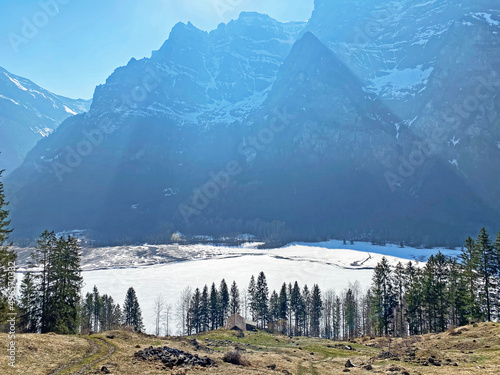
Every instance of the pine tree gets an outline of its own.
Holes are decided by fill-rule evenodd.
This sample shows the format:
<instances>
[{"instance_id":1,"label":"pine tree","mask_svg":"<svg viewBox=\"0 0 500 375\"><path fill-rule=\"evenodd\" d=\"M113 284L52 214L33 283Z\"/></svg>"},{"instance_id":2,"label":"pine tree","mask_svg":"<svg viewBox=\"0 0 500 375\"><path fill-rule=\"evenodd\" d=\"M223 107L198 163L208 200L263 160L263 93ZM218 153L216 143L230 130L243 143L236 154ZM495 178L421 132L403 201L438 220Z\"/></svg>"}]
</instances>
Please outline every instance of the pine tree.
<instances>
[{"instance_id":1,"label":"pine tree","mask_svg":"<svg viewBox=\"0 0 500 375\"><path fill-rule=\"evenodd\" d=\"M16 253L11 248L10 244L6 243L8 239L9 235L12 231L9 227L10 223L8 219L9 213L7 209L8 203L5 196L3 184L0 179L0 321L5 322L7 319L7 313L14 313L10 310L9 303L9 293L15 290L15 278L12 277L17 257ZM1 178L3 171L2 169L0 172L0 178Z\"/></svg>"},{"instance_id":2,"label":"pine tree","mask_svg":"<svg viewBox=\"0 0 500 375\"><path fill-rule=\"evenodd\" d=\"M498 276L500 276L500 231L499 229L494 245L493 244L494 249L495 257L498 261L497 265L496 266L498 272Z\"/></svg>"},{"instance_id":3,"label":"pine tree","mask_svg":"<svg viewBox=\"0 0 500 375\"><path fill-rule=\"evenodd\" d=\"M254 321L256 320L256 309L255 296L256 286L255 279L254 275L252 275L249 283L248 290L247 294L248 294L249 304L250 314L253 322Z\"/></svg>"},{"instance_id":4,"label":"pine tree","mask_svg":"<svg viewBox=\"0 0 500 375\"><path fill-rule=\"evenodd\" d=\"M235 281L233 281L230 292L230 314L232 315L238 313L240 313L240 297L239 290Z\"/></svg>"},{"instance_id":5,"label":"pine tree","mask_svg":"<svg viewBox=\"0 0 500 375\"><path fill-rule=\"evenodd\" d=\"M396 301L392 281L392 272L387 260L384 256L380 262L376 267L373 274L372 299L372 310L376 330L379 335L388 335L392 333L393 319L393 311L396 305Z\"/></svg>"},{"instance_id":6,"label":"pine tree","mask_svg":"<svg viewBox=\"0 0 500 375\"><path fill-rule=\"evenodd\" d=\"M123 313L121 308L119 304L117 304L113 306L113 311L112 316L110 321L111 325L110 328L111 330L115 329L119 329L122 325L123 319Z\"/></svg>"},{"instance_id":7,"label":"pine tree","mask_svg":"<svg viewBox=\"0 0 500 375\"><path fill-rule=\"evenodd\" d=\"M429 326L431 332L445 332L448 322L449 303L447 291L450 271L448 259L439 251L437 255L431 255L424 269L424 301L427 314L427 319Z\"/></svg>"},{"instance_id":8,"label":"pine tree","mask_svg":"<svg viewBox=\"0 0 500 375\"><path fill-rule=\"evenodd\" d=\"M274 289L269 299L269 320L272 322L277 322L279 319L279 301L278 303L279 298L278 295Z\"/></svg>"},{"instance_id":9,"label":"pine tree","mask_svg":"<svg viewBox=\"0 0 500 375\"><path fill-rule=\"evenodd\" d=\"M269 291L266 278L264 272L260 272L256 283L254 299L257 321L260 325L261 328L265 328L268 321L269 315L269 309L268 305Z\"/></svg>"},{"instance_id":10,"label":"pine tree","mask_svg":"<svg viewBox=\"0 0 500 375\"><path fill-rule=\"evenodd\" d=\"M143 332L144 328L141 311L137 297L136 293L133 287L130 287L127 291L125 299L123 306L123 312L124 324L133 327L134 331Z\"/></svg>"},{"instance_id":11,"label":"pine tree","mask_svg":"<svg viewBox=\"0 0 500 375\"><path fill-rule=\"evenodd\" d=\"M229 316L228 311L229 313L230 297L228 287L226 281L223 279L220 284L219 294L220 298L220 317L219 326L223 326L226 319Z\"/></svg>"},{"instance_id":12,"label":"pine tree","mask_svg":"<svg viewBox=\"0 0 500 375\"><path fill-rule=\"evenodd\" d=\"M80 306L80 316L81 332L89 332L94 331L93 326L94 319L93 318L93 309L94 305L93 298L93 294L88 292L87 292Z\"/></svg>"},{"instance_id":13,"label":"pine tree","mask_svg":"<svg viewBox=\"0 0 500 375\"><path fill-rule=\"evenodd\" d=\"M481 309L478 299L479 281L480 277L478 272L479 270L480 256L474 240L470 236L465 240L465 245L462 249L459 257L461 262L462 276L466 285L466 290L467 292L464 300L466 315L468 322L475 322L481 320Z\"/></svg>"},{"instance_id":14,"label":"pine tree","mask_svg":"<svg viewBox=\"0 0 500 375\"><path fill-rule=\"evenodd\" d=\"M450 308L450 321L452 326L462 326L468 324L467 297L468 299L467 282L463 274L463 268L456 259L450 259L450 271L448 285L448 297Z\"/></svg>"},{"instance_id":15,"label":"pine tree","mask_svg":"<svg viewBox=\"0 0 500 375\"><path fill-rule=\"evenodd\" d=\"M422 334L424 329L423 306L423 276L422 271L418 268L414 267L412 262L409 262L405 269L406 285L405 287L407 291L405 299L407 304L407 322L410 335Z\"/></svg>"},{"instance_id":16,"label":"pine tree","mask_svg":"<svg viewBox=\"0 0 500 375\"><path fill-rule=\"evenodd\" d=\"M395 332L396 336L406 336L406 331L404 323L405 307L405 282L406 278L405 269L400 261L399 261L394 270L393 274L394 288L396 299L396 327Z\"/></svg>"},{"instance_id":17,"label":"pine tree","mask_svg":"<svg viewBox=\"0 0 500 375\"><path fill-rule=\"evenodd\" d=\"M105 295L101 296L102 305L101 310L100 323L101 331L107 331L119 328L120 324L121 316L121 310L119 306L115 304L112 296Z\"/></svg>"},{"instance_id":18,"label":"pine tree","mask_svg":"<svg viewBox=\"0 0 500 375\"><path fill-rule=\"evenodd\" d=\"M201 308L201 294L199 288L196 288L191 298L191 301L188 313L189 316L187 320L189 323L189 330L188 334L190 334L191 330L194 330L196 334L200 333L202 325L201 322L201 316L200 312Z\"/></svg>"},{"instance_id":19,"label":"pine tree","mask_svg":"<svg viewBox=\"0 0 500 375\"><path fill-rule=\"evenodd\" d=\"M303 288L302 294L302 298L304 306L303 307L302 326L302 330L304 335L309 336L310 323L309 318L310 318L311 302L311 295L308 287L306 283Z\"/></svg>"},{"instance_id":20,"label":"pine tree","mask_svg":"<svg viewBox=\"0 0 500 375\"><path fill-rule=\"evenodd\" d=\"M38 241L37 246L31 255L31 259L29 261L29 267L39 269L38 273L34 273L35 283L37 286L37 312L39 315L38 319L40 327L37 329L43 333L49 332L48 325L49 325L50 307L50 297L52 294L54 282L58 282L51 279L53 275L52 269L53 263L53 257L57 250L58 242L54 232L49 232L46 230L40 237Z\"/></svg>"},{"instance_id":21,"label":"pine tree","mask_svg":"<svg viewBox=\"0 0 500 375\"><path fill-rule=\"evenodd\" d=\"M345 325L345 335L347 339L353 339L356 334L356 319L357 309L356 302L353 291L349 288L346 293L344 299L344 304L343 302L344 307Z\"/></svg>"},{"instance_id":22,"label":"pine tree","mask_svg":"<svg viewBox=\"0 0 500 375\"><path fill-rule=\"evenodd\" d=\"M220 304L219 293L216 288L215 283L212 283L210 295L209 310L209 314L210 326L212 330L214 330L218 328L220 323Z\"/></svg>"},{"instance_id":23,"label":"pine tree","mask_svg":"<svg viewBox=\"0 0 500 375\"><path fill-rule=\"evenodd\" d=\"M210 323L209 311L210 307L209 306L209 296L208 287L209 286L205 285L202 292L201 296L200 305L200 316L201 332L205 332L209 330L209 321Z\"/></svg>"},{"instance_id":24,"label":"pine tree","mask_svg":"<svg viewBox=\"0 0 500 375\"><path fill-rule=\"evenodd\" d=\"M101 296L101 306L99 320L99 332L103 332L108 330L108 321L109 317L108 315L109 311L108 306L109 308L109 298L107 294L105 294Z\"/></svg>"},{"instance_id":25,"label":"pine tree","mask_svg":"<svg viewBox=\"0 0 500 375\"><path fill-rule=\"evenodd\" d=\"M482 280L482 288L484 292L482 296L483 307L486 320L488 321L492 321L492 313L494 301L494 291L497 285L497 267L498 261L493 246L490 241L489 236L485 228L482 228L476 242L477 251L479 255L479 273Z\"/></svg>"},{"instance_id":26,"label":"pine tree","mask_svg":"<svg viewBox=\"0 0 500 375\"><path fill-rule=\"evenodd\" d=\"M20 300L20 312L21 310L20 323L22 332L27 333L36 333L38 329L39 325L38 320L39 315L37 311L37 295L36 286L34 282L34 278L31 272L26 272L21 283L20 290L21 297Z\"/></svg>"},{"instance_id":27,"label":"pine tree","mask_svg":"<svg viewBox=\"0 0 500 375\"><path fill-rule=\"evenodd\" d=\"M300 288L297 281L295 281L290 298L291 302L291 309L293 313L295 321L294 328L294 335L298 336L300 334L304 319L305 311L305 306Z\"/></svg>"},{"instance_id":28,"label":"pine tree","mask_svg":"<svg viewBox=\"0 0 500 375\"><path fill-rule=\"evenodd\" d=\"M283 284L280 291L278 299L279 313L279 319L288 320L289 318L289 300L287 290L287 285L288 284L284 283ZM286 324L283 328L282 334L286 334L287 328Z\"/></svg>"},{"instance_id":29,"label":"pine tree","mask_svg":"<svg viewBox=\"0 0 500 375\"><path fill-rule=\"evenodd\" d=\"M310 315L311 335L315 337L320 337L320 321L322 317L323 305L322 297L321 295L321 291L318 285L314 284L311 295L311 311Z\"/></svg>"},{"instance_id":30,"label":"pine tree","mask_svg":"<svg viewBox=\"0 0 500 375\"><path fill-rule=\"evenodd\" d=\"M49 311L47 327L49 331L65 334L75 334L78 326L78 313L80 298L80 292L83 280L81 276L80 253L80 247L76 239L71 237L65 239L61 237L57 241L57 246L53 255L49 278L52 282L52 285L49 284Z\"/></svg>"},{"instance_id":31,"label":"pine tree","mask_svg":"<svg viewBox=\"0 0 500 375\"><path fill-rule=\"evenodd\" d=\"M291 335L292 335L292 315L293 313L292 308L291 299L293 288L292 284L290 281L287 286L288 306L288 318L287 316L288 322L288 334Z\"/></svg>"}]
</instances>

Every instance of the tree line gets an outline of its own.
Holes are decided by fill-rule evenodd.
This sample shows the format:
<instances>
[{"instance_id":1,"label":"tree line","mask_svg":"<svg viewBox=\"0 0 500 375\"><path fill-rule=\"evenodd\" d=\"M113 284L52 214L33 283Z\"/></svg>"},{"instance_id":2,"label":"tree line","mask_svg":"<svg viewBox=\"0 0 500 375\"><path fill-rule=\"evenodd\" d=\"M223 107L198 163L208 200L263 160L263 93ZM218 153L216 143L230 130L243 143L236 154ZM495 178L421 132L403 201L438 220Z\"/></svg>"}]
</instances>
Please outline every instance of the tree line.
<instances>
[{"instance_id":1,"label":"tree line","mask_svg":"<svg viewBox=\"0 0 500 375\"><path fill-rule=\"evenodd\" d=\"M375 266L371 286L363 292L358 282L354 283L339 293L329 290L323 293L316 283L310 290L307 285L301 286L297 283L283 283L279 291L269 291L264 272L260 272L257 278L252 276L246 289L239 290L234 281L229 292L224 279L218 289L214 282L210 288L206 285L193 291L189 287L183 291L177 306L181 334L195 334L223 327L228 316L237 313L254 322L258 328L270 330L293 336L301 335L322 337L335 340L348 339L366 335L389 336L405 336L444 331L450 328L475 322L500 320L500 232L493 243L484 227L476 239L467 238L459 256L453 257L446 256L440 252L431 256L425 264L410 261L405 265L400 262L393 267L385 257Z\"/></svg>"},{"instance_id":2,"label":"tree line","mask_svg":"<svg viewBox=\"0 0 500 375\"><path fill-rule=\"evenodd\" d=\"M448 257L440 253L431 256L423 268L417 267L410 262L405 267L400 263L392 269L385 258L375 268L372 286L368 292L368 299L371 303L367 306L372 324L371 328L375 334L401 336L421 334L431 332L443 332L449 328L476 322L496 320L500 318L500 295L498 287L500 286L500 231L494 243L490 238L485 228L482 228L476 240L468 236L458 258Z\"/></svg>"},{"instance_id":3,"label":"tree line","mask_svg":"<svg viewBox=\"0 0 500 375\"><path fill-rule=\"evenodd\" d=\"M86 294L81 303L80 308L80 332L101 332L119 329L125 327L130 327L134 330L140 332L144 331L144 327L141 310L135 290L131 286L127 291L124 303L122 307L114 302L113 297L106 294L100 295L98 288L94 286L93 291Z\"/></svg>"},{"instance_id":4,"label":"tree line","mask_svg":"<svg viewBox=\"0 0 500 375\"><path fill-rule=\"evenodd\" d=\"M14 267L17 259L16 253L12 250L7 242L12 231L9 227L10 223L8 219L9 213L7 209L8 203L5 197L3 184L1 180L0 181L0 321L2 325L7 321L9 312L11 312L9 303L12 296L10 295L16 285L12 285L15 280L12 280L11 275L9 271ZM2 177L3 170L0 170L0 178Z\"/></svg>"},{"instance_id":5,"label":"tree line","mask_svg":"<svg viewBox=\"0 0 500 375\"><path fill-rule=\"evenodd\" d=\"M74 334L80 332L99 332L128 326L137 331L144 331L141 311L135 291L132 287L128 289L123 306L116 304L111 296L105 295L101 296L96 286L81 299L81 289L83 281L81 276L80 253L80 247L77 240L71 237L57 237L54 232L45 231L40 237L37 246L30 256L28 264L29 271L25 273L20 286L20 296L18 304L20 315L20 325L22 332L33 333L42 333L53 332L63 334Z\"/></svg>"},{"instance_id":6,"label":"tree line","mask_svg":"<svg viewBox=\"0 0 500 375\"><path fill-rule=\"evenodd\" d=\"M310 291L306 284L302 289L297 282L288 284L284 283L279 293L275 290L270 293L266 277L264 272L259 272L257 279L252 275L247 290L240 291L234 280L229 290L225 279L221 281L219 288L213 282L210 288L206 285L202 288L197 288L193 291L189 288L184 290L177 306L178 315L181 327L180 333L190 335L220 328L224 326L227 318L231 315L237 313L254 322L257 328L265 329L272 326L283 333L297 335L309 334L314 335L320 335L320 324L323 308L321 292L318 285L314 285Z\"/></svg>"}]
</instances>

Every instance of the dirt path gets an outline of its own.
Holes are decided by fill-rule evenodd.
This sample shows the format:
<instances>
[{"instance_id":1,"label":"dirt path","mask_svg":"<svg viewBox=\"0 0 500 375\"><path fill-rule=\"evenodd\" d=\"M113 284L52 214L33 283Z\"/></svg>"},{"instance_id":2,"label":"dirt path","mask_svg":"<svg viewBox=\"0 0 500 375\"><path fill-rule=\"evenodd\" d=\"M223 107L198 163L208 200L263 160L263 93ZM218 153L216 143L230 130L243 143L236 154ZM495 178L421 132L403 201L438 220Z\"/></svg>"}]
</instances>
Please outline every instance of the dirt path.
<instances>
[{"instance_id":1,"label":"dirt path","mask_svg":"<svg viewBox=\"0 0 500 375\"><path fill-rule=\"evenodd\" d=\"M75 359L71 361L66 364L59 366L57 369L50 373L50 375L54 375L59 374L65 370L69 368L81 365L82 366L78 372L72 372L72 375L82 375L86 373L91 367L100 362L110 357L115 351L115 347L110 344L105 340L101 338L97 337L93 339L84 338L89 342L90 347L85 356L79 359ZM83 364L85 360L95 355L100 351L103 346L106 346L108 350L104 356L98 358L87 364ZM104 344L104 345L99 344L94 341L97 340Z\"/></svg>"},{"instance_id":2,"label":"dirt path","mask_svg":"<svg viewBox=\"0 0 500 375\"><path fill-rule=\"evenodd\" d=\"M102 342L107 346L108 350L107 354L102 357L98 358L90 363L83 366L79 371L72 374L73 375L81 375L86 373L91 367L100 362L105 360L111 356L115 351L116 348L110 344L105 340L101 338L97 338L98 340Z\"/></svg>"}]
</instances>

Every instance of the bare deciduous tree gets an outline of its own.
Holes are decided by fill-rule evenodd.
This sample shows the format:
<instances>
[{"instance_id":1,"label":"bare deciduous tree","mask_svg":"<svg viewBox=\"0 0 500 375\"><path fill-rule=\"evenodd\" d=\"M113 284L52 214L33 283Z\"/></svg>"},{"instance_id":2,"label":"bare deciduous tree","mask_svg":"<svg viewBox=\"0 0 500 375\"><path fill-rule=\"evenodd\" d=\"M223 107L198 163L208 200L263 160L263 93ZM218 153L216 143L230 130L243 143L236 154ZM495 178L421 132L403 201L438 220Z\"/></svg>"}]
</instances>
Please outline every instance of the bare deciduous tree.
<instances>
[{"instance_id":1,"label":"bare deciduous tree","mask_svg":"<svg viewBox=\"0 0 500 375\"><path fill-rule=\"evenodd\" d=\"M160 335L160 329L162 318L166 305L164 297L160 294L155 298L153 309L155 320L155 335L158 336Z\"/></svg>"}]
</instances>

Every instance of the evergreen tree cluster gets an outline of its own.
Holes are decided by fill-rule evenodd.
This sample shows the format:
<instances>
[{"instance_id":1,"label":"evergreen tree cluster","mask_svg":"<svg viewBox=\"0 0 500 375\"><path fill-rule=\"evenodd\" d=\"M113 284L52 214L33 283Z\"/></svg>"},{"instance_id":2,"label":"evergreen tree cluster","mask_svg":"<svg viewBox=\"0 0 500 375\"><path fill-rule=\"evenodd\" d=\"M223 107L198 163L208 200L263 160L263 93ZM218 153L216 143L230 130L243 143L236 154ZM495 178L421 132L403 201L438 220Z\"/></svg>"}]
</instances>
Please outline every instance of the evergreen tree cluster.
<instances>
[{"instance_id":1,"label":"evergreen tree cluster","mask_svg":"<svg viewBox=\"0 0 500 375\"><path fill-rule=\"evenodd\" d=\"M500 231L494 243L489 237L487 231L483 228L475 241L470 237L466 239L465 244L458 259L447 257L441 253L430 256L424 268L418 268L410 262L404 267L400 262L393 270L385 258L377 265L374 273L372 286L369 292L369 301L370 320L374 334L400 336L420 334L431 332L442 332L450 327L464 325L473 322L498 320L500 315Z\"/></svg>"},{"instance_id":2,"label":"evergreen tree cluster","mask_svg":"<svg viewBox=\"0 0 500 375\"><path fill-rule=\"evenodd\" d=\"M80 315L81 317L80 328L82 332L100 332L118 329L122 326L123 321L121 305L115 303L112 297L105 294L101 296L96 286L94 286L92 293L88 292L82 300L80 307Z\"/></svg>"},{"instance_id":3,"label":"evergreen tree cluster","mask_svg":"<svg viewBox=\"0 0 500 375\"><path fill-rule=\"evenodd\" d=\"M26 272L23 278L20 289L21 294L19 304L21 315L20 324L24 332L52 332L64 334L76 333L78 326L78 317L80 297L82 282L80 260L80 247L76 239L71 237L65 238L61 237L57 238L54 232L45 231L38 240L38 244L35 250L31 255L28 263L30 271Z\"/></svg>"},{"instance_id":4,"label":"evergreen tree cluster","mask_svg":"<svg viewBox=\"0 0 500 375\"><path fill-rule=\"evenodd\" d=\"M9 308L9 294L13 289L16 286L11 284L16 282L10 278L12 274L8 271L14 267L17 257L15 252L11 248L10 244L6 244L9 236L12 231L9 227L10 223L8 219L9 213L7 209L8 203L6 200L4 192L3 184L0 180L0 320L2 323L6 322L8 313L11 312ZM3 172L4 171L0 170L0 179Z\"/></svg>"},{"instance_id":5,"label":"evergreen tree cluster","mask_svg":"<svg viewBox=\"0 0 500 375\"><path fill-rule=\"evenodd\" d=\"M259 328L268 328L285 333L290 332L297 335L306 334L318 336L321 334L321 326L323 310L323 302L321 292L318 285L314 285L311 291L305 286L301 289L296 281L293 285L284 283L279 293L275 290L270 293L264 272L260 272L257 278L251 277L247 290L240 292L236 283L232 283L229 293L225 280L221 281L219 289L213 282L210 291L207 284L202 289L198 288L180 300L184 301L189 300L188 309L185 303L180 303L181 311L186 313L185 317L181 317L186 326L186 334L199 333L220 328L224 326L226 318L235 313L239 313L255 322ZM292 327L292 318L294 323Z\"/></svg>"},{"instance_id":6,"label":"evergreen tree cluster","mask_svg":"<svg viewBox=\"0 0 500 375\"><path fill-rule=\"evenodd\" d=\"M322 293L318 285L300 287L298 283L283 283L279 291L269 291L265 275L262 271L257 278L252 275L247 289L239 292L235 282L232 286L229 294L224 279L218 290L213 283L211 290L206 286L191 293L189 289L185 291L183 309L186 313L181 319L186 325L185 334L198 333L221 327L228 315L239 312L246 318L255 322L260 329L268 329L289 335L302 335L320 337L337 340L346 340L365 335L394 336L403 336L445 331L449 328L474 322L500 320L500 231L494 243L483 228L476 240L468 238L458 258L447 257L440 252L431 256L423 268L411 261L404 265L400 262L393 268L384 256L374 270L371 287L363 293L358 283L351 284L338 295L332 289Z\"/></svg>"},{"instance_id":7,"label":"evergreen tree cluster","mask_svg":"<svg viewBox=\"0 0 500 375\"><path fill-rule=\"evenodd\" d=\"M227 317L231 314L238 313L240 309L239 291L235 282L233 282L230 292L225 280L223 278L218 289L214 282L209 289L207 284L201 289L197 287L190 297L190 304L186 311L187 315L185 321L187 325L188 334L204 332L210 330L214 330L223 326Z\"/></svg>"},{"instance_id":8,"label":"evergreen tree cluster","mask_svg":"<svg viewBox=\"0 0 500 375\"><path fill-rule=\"evenodd\" d=\"M122 309L119 304L115 303L112 297L105 294L101 296L95 285L92 293L88 293L81 299L81 292L82 282L80 260L80 247L76 239L71 237L65 238L56 236L54 232L45 231L40 237L36 249L30 256L28 263L29 271L25 273L20 287L19 307L20 313L20 327L23 333L42 333L53 332L61 334L74 334L80 332L100 332L116 329L127 325L138 331L144 330L140 306L134 288L129 288Z\"/></svg>"},{"instance_id":9,"label":"evergreen tree cluster","mask_svg":"<svg viewBox=\"0 0 500 375\"><path fill-rule=\"evenodd\" d=\"M112 297L105 294L101 296L96 286L94 286L93 291L86 294L81 303L80 308L81 323L80 328L82 332L100 332L118 329L125 327L130 327L134 330L140 332L144 331L144 327L141 310L134 287L130 287L127 291L123 307L115 303Z\"/></svg>"}]
</instances>

